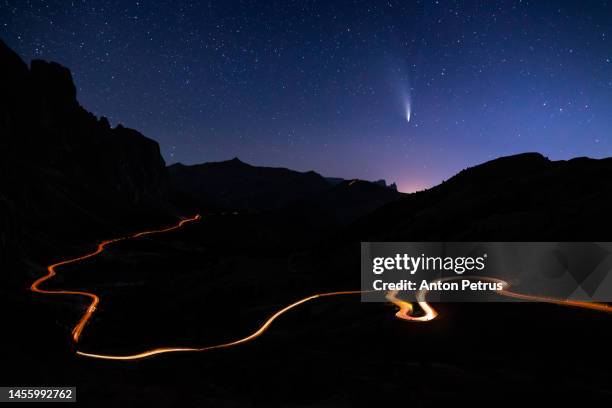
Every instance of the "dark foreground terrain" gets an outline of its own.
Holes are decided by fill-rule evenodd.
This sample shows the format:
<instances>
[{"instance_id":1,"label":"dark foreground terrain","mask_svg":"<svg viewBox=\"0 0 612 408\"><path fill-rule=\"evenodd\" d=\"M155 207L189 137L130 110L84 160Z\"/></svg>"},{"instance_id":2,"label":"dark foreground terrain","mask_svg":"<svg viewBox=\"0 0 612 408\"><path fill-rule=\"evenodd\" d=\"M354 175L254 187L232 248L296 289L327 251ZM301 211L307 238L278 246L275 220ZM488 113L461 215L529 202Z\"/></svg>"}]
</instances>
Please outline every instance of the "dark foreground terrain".
<instances>
[{"instance_id":1,"label":"dark foreground terrain","mask_svg":"<svg viewBox=\"0 0 612 408\"><path fill-rule=\"evenodd\" d=\"M360 303L358 294L318 299L282 316L263 336L252 342L229 349L198 353L167 354L143 360L123 362L96 360L76 356L68 335L82 307L78 299L18 293L12 301L3 336L3 384L57 384L78 386L78 402L93 406L167 405L203 406L376 406L389 403L428 406L478 402L483 405L532 404L610 402L612 398L609 376L610 315L544 304L439 304L440 317L428 323L412 323L395 319L392 305ZM159 346L202 346L225 342L247 335L277 309L304 296L325 290L357 288L352 279L342 282L303 268L296 248L273 246L271 240L245 239L236 244L235 236L250 237L260 219L238 216L211 216L178 232L117 244L101 257L70 267L48 287L75 288L96 291L102 302L77 348L87 352L132 353Z\"/></svg>"},{"instance_id":2,"label":"dark foreground terrain","mask_svg":"<svg viewBox=\"0 0 612 408\"><path fill-rule=\"evenodd\" d=\"M248 335L281 307L315 293L359 289L359 241L543 240L608 241L612 225L612 161L583 158L554 162L536 153L501 158L467 170L427 191L404 196L382 182L328 179L316 173L254 167L238 160L194 166L166 167L156 143L137 132L96 117L79 106L69 70L56 64L36 60L29 67L0 41L0 146L4 155L0 165L0 315L2 322L0 385L29 386L52 385L77 386L79 404L90 406L374 406L404 404L411 406L478 405L604 405L612 402L609 314L543 304L435 304L441 315L429 323L410 323L395 318L392 304L362 304L357 294L316 299L281 316L261 337L236 347L208 352L166 354L138 361L106 361L76 356L76 350L92 353L134 353L161 346L196 347L225 343ZM77 345L69 334L87 306L83 299L73 295L44 295L28 290L34 280L44 275L49 264L89 252L102 240L166 226L199 212L204 218L176 231L113 244L100 256L60 268L56 277L42 285L47 289L95 292L102 300Z\"/></svg>"}]
</instances>

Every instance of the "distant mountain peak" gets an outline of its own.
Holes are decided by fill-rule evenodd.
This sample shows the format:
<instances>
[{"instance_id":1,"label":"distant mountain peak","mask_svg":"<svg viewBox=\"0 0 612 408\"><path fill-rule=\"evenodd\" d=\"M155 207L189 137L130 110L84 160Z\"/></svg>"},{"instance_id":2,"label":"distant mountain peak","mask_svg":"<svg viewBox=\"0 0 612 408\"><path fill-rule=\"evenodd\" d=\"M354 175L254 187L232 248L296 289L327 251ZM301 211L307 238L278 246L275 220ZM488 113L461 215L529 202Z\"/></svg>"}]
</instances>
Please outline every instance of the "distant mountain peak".
<instances>
[{"instance_id":1,"label":"distant mountain peak","mask_svg":"<svg viewBox=\"0 0 612 408\"><path fill-rule=\"evenodd\" d=\"M397 191L397 187L396 183L387 184L386 179L381 179L374 181L370 181L358 179L347 179L335 177L325 177L325 179L330 185L335 186L345 183L353 184L358 182L362 182L377 185L381 187L388 188L392 190Z\"/></svg>"},{"instance_id":2,"label":"distant mountain peak","mask_svg":"<svg viewBox=\"0 0 612 408\"><path fill-rule=\"evenodd\" d=\"M253 167L252 165L240 160L237 156L233 158L228 160L217 162L212 162L209 164L215 164L220 165L226 167L234 168L238 169L239 168L241 169Z\"/></svg>"}]
</instances>

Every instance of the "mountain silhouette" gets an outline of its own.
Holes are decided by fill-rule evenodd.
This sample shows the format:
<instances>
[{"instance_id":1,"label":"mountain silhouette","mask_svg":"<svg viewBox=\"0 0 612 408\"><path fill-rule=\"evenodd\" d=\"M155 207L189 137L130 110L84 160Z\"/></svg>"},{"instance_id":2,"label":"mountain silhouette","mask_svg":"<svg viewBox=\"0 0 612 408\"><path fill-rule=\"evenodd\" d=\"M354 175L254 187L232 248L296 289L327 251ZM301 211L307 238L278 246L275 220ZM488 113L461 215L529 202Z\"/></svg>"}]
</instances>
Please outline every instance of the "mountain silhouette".
<instances>
[{"instance_id":1,"label":"mountain silhouette","mask_svg":"<svg viewBox=\"0 0 612 408\"><path fill-rule=\"evenodd\" d=\"M144 225L160 225L196 211L238 211L247 213L276 212L276 225L299 219L300 230L308 227L311 231L328 231L401 196L395 189L386 187L386 182L354 182L339 180L333 183L313 171L299 172L288 169L252 166L236 158L228 161L188 166L176 164L166 168L158 143L133 130L119 125L113 128L105 117L98 118L80 105L70 69L53 62L33 60L29 66L0 40L0 148L4 155L0 168L0 263L8 272L1 277L19 286L32 277L24 275L24 263L40 263L75 246L111 235L120 235Z\"/></svg>"},{"instance_id":2,"label":"mountain silhouette","mask_svg":"<svg viewBox=\"0 0 612 408\"><path fill-rule=\"evenodd\" d=\"M395 201L403 195L391 186L387 186L384 182L372 182L360 180L341 181L322 192L293 203L286 209L300 214L304 217L308 217L313 222L320 220L327 220L323 222L335 223L345 225L369 213L385 204Z\"/></svg>"},{"instance_id":3,"label":"mountain silhouette","mask_svg":"<svg viewBox=\"0 0 612 408\"><path fill-rule=\"evenodd\" d=\"M130 228L154 219L169 219L168 191L169 185L166 168L157 143L134 130L119 126L111 128L106 118L97 118L79 105L70 70L58 64L34 59L29 67L0 40L0 150L3 154L0 171L0 265L5 265L13 258L29 259L29 252L46 256L46 250L62 244L90 239L113 230ZM8 268L10 274L18 268Z\"/></svg>"},{"instance_id":4,"label":"mountain silhouette","mask_svg":"<svg viewBox=\"0 0 612 408\"><path fill-rule=\"evenodd\" d=\"M236 211L251 214L268 213L267 224L284 224L284 231L310 229L313 240L318 232L336 230L349 241L382 240L392 241L445 240L604 240L612 224L609 208L612 204L612 159L577 158L565 161L552 161L538 153L528 153L496 159L465 170L437 186L419 193L401 194L383 180L372 182L326 178L312 171L298 172L289 169L253 166L237 159L187 166L179 163L166 168L157 143L136 131L119 125L112 128L104 117L98 118L79 105L70 70L56 63L34 60L29 68L5 43L0 42L0 147L5 154L0 166L0 264L10 266L15 259L35 260L49 257L49 252L120 230L130 230L141 224L161 223L194 210Z\"/></svg>"},{"instance_id":5,"label":"mountain silhouette","mask_svg":"<svg viewBox=\"0 0 612 408\"><path fill-rule=\"evenodd\" d=\"M397 187L396 183L387 184L386 180L384 179L380 179L375 181L371 183L375 184L392 189L397 191ZM347 180L343 178L333 177L328 177L324 178L331 184L333 185L337 185L347 181L351 181L352 180Z\"/></svg>"},{"instance_id":6,"label":"mountain silhouette","mask_svg":"<svg viewBox=\"0 0 612 408\"><path fill-rule=\"evenodd\" d=\"M149 397L153 401L200 402L184 397L195 389L202 390L203 405L234 405L257 398L259 405L283 406L296 395L313 395L329 405L330 388L341 387L337 397L369 406L380 404L380 396L404 398L417 385L427 397L436 386L454 401L465 402L456 392L479 382L484 401L492 401L508 389L523 387L541 394L543 382L556 391L559 383L576 387L584 394L608 395L605 380L593 385L591 379L606 379L610 364L591 339L609 339L607 321L589 311L569 309L554 314L548 305L435 305L443 314L431 324L408 325L393 318L389 305L360 304L358 297L329 297L306 303L286 314L263 341L209 354L194 354L186 358L167 358L134 364L97 364L75 356L70 331L87 306L81 296L43 296L25 291L49 264L91 252L98 241L176 223L178 217L202 211L204 219L181 230L115 243L97 257L63 267L46 288L99 292L102 301L79 349L122 354L162 345L211 345L242 337L283 306L317 293L360 288L359 241L561 241L605 241L612 226L612 159L552 161L536 152L504 157L465 170L437 186L418 193L402 194L382 180L375 182L323 177L316 173L248 165L238 159L190 166L179 164L166 167L157 143L136 131L118 125L114 128L79 105L70 71L58 64L35 60L30 67L0 41L0 250L0 299L5 325L2 363L14 384L69 384L81 390L106 389L92 404L102 406ZM549 272L554 274L582 263L591 271L603 255L592 249L587 259L561 254ZM571 352L560 357L556 347L516 348L526 335L555 345L561 339ZM579 381L547 376L567 372L557 367L585 367ZM589 292L596 289L589 274L573 275ZM413 354L401 351L401 339L409 339ZM205 394L213 389L213 400Z\"/></svg>"},{"instance_id":7,"label":"mountain silhouette","mask_svg":"<svg viewBox=\"0 0 612 408\"><path fill-rule=\"evenodd\" d=\"M206 163L197 165L187 166L179 163L168 167L172 184L179 190L189 195L200 202L213 203L220 207L229 209L254 211L278 209L290 202L324 191L330 187L328 182L320 175L312 171L303 173L283 168L261 167L249 165L236 158L227 161Z\"/></svg>"},{"instance_id":8,"label":"mountain silhouette","mask_svg":"<svg viewBox=\"0 0 612 408\"><path fill-rule=\"evenodd\" d=\"M510 241L514 240L531 241L535 240L550 241L605 241L612 228L612 215L609 210L612 206L612 158L601 159L577 158L565 161L552 161L538 153L526 153L499 158L465 170L439 185L427 190L407 195L378 209L372 214L359 221L351 231L350 236L359 236L362 240L415 241L439 240L450 241Z\"/></svg>"},{"instance_id":9,"label":"mountain silhouette","mask_svg":"<svg viewBox=\"0 0 612 408\"><path fill-rule=\"evenodd\" d=\"M179 163L169 166L170 179L173 187L204 206L213 204L220 208L241 211L279 211L283 213L291 212L312 218L319 218L318 222L333 222L338 221L347 222L397 198L401 195L395 188L389 188L383 180L372 182L357 180L349 181L325 178L313 171L299 172L284 168L261 167L248 164L234 157L232 160L188 166Z\"/></svg>"}]
</instances>

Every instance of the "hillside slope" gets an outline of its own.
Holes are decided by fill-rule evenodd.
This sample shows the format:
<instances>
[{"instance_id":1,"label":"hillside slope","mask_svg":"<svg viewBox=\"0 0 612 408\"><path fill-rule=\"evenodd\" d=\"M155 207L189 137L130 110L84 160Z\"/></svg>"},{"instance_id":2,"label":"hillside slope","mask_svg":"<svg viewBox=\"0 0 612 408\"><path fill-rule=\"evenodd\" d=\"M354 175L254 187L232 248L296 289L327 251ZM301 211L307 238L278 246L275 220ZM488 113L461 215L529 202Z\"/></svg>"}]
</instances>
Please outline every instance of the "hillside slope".
<instances>
[{"instance_id":1,"label":"hillside slope","mask_svg":"<svg viewBox=\"0 0 612 408\"><path fill-rule=\"evenodd\" d=\"M609 241L612 222L612 158L601 159L577 158L566 161L552 161L537 153L526 153L513 156L499 158L463 171L440 185L425 191L407 195L401 199L382 207L353 226L349 234L358 236L365 240L400 240L413 241L434 240L455 241L484 240L548 240L553 241L566 240Z\"/></svg>"}]
</instances>

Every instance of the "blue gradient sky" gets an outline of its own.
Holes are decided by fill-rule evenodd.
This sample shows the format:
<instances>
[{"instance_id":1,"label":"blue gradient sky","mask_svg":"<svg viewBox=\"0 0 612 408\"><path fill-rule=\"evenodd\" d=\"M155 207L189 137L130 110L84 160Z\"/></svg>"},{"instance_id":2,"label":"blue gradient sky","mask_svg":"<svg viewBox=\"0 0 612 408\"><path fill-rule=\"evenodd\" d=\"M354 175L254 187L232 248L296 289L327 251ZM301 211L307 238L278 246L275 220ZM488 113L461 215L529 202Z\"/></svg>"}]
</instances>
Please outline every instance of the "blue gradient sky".
<instances>
[{"instance_id":1,"label":"blue gradient sky","mask_svg":"<svg viewBox=\"0 0 612 408\"><path fill-rule=\"evenodd\" d=\"M396 181L402 191L411 191L435 184L464 168L498 156L536 150L554 159L582 156L602 157L612 155L612 6L605 2L573 2L485 1L481 2L367 1L210 1L5 1L0 2L0 37L26 60L37 58L57 61L72 69L82 105L94 113L139 130L160 142L166 162L198 163L239 157L249 163L316 171L328 176ZM406 98L411 98L411 121L406 123Z\"/></svg>"}]
</instances>

